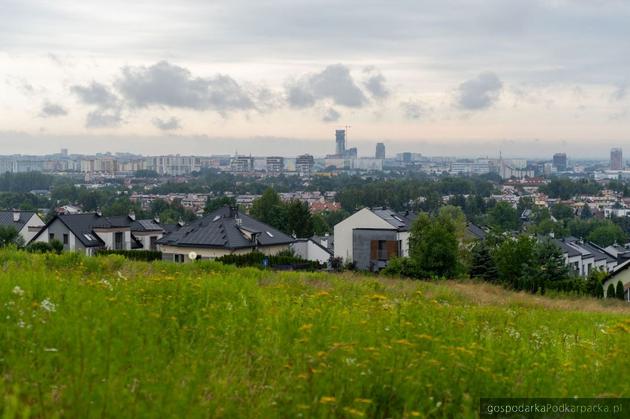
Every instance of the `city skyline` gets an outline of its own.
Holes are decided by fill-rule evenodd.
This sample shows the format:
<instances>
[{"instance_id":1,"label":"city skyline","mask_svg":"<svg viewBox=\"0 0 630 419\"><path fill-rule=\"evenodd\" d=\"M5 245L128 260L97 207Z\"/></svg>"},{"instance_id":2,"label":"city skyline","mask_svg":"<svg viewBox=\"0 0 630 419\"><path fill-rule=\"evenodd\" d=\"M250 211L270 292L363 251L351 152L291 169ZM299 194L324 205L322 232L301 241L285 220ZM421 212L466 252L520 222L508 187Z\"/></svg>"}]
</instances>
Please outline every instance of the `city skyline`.
<instances>
[{"instance_id":1,"label":"city skyline","mask_svg":"<svg viewBox=\"0 0 630 419\"><path fill-rule=\"evenodd\" d=\"M190 0L183 2L93 2L81 8L66 0L55 2L7 0L3 5L0 50L0 143L6 150L16 149L16 137L23 153L65 147L90 152L102 150L102 140L145 153L159 147L161 153L226 152L234 144L251 144L278 155L297 141L312 145L316 153L332 153L322 147L336 127L351 125L348 142L359 148L359 155L370 155L376 142L385 142L389 148L438 155L496 155L497 151L530 158L562 151L579 157L593 155L593 147L606 149L623 145L630 131L630 98L627 94L628 59L624 53L629 32L630 5L617 1L539 1L529 2L472 1L465 4L439 1L382 4L273 1L262 4L240 1L212 3Z\"/></svg>"}]
</instances>

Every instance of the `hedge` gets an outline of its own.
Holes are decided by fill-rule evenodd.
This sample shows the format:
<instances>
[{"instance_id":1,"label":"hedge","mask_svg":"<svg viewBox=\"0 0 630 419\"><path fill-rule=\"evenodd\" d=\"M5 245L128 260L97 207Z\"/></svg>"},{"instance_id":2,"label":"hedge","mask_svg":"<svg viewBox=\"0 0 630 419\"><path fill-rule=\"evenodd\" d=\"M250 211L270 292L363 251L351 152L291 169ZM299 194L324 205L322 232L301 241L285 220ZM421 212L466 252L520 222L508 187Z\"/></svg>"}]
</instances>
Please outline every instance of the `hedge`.
<instances>
[{"instance_id":1,"label":"hedge","mask_svg":"<svg viewBox=\"0 0 630 419\"><path fill-rule=\"evenodd\" d=\"M162 252L158 251L140 250L98 250L95 254L96 256L119 255L131 260L146 261L148 262L153 261L162 260Z\"/></svg>"}]
</instances>

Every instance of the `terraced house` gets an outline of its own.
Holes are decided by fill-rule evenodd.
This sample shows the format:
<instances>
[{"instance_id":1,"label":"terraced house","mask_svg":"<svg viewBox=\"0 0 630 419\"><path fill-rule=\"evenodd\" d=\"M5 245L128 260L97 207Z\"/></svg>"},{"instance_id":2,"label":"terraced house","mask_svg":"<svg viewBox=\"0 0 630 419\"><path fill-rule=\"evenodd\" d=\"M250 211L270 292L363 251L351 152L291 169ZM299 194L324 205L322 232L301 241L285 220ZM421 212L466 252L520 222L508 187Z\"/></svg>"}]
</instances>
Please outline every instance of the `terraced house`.
<instances>
[{"instance_id":1,"label":"terraced house","mask_svg":"<svg viewBox=\"0 0 630 419\"><path fill-rule=\"evenodd\" d=\"M155 220L136 220L134 215L107 217L96 211L96 213L57 215L46 224L36 236L32 237L31 242L50 242L56 239L62 243L65 251L77 251L91 256L98 250L104 249L109 250L157 250L157 241L164 235L165 229Z\"/></svg>"}]
</instances>

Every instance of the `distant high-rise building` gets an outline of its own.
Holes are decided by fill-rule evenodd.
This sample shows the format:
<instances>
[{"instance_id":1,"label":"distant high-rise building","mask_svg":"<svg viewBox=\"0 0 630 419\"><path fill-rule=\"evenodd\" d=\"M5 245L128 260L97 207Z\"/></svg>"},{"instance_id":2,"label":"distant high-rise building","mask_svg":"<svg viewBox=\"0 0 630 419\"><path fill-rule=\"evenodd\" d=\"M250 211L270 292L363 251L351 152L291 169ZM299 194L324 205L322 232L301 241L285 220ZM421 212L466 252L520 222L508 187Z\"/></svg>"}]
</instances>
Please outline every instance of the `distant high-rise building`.
<instances>
[{"instance_id":1,"label":"distant high-rise building","mask_svg":"<svg viewBox=\"0 0 630 419\"><path fill-rule=\"evenodd\" d=\"M403 163L411 163L412 161L412 153L410 152L403 152L402 155L402 159Z\"/></svg>"},{"instance_id":2,"label":"distant high-rise building","mask_svg":"<svg viewBox=\"0 0 630 419\"><path fill-rule=\"evenodd\" d=\"M346 150L346 130L342 129L338 130L337 129L335 133L336 139L336 154L340 156L344 155L344 154Z\"/></svg>"},{"instance_id":3,"label":"distant high-rise building","mask_svg":"<svg viewBox=\"0 0 630 419\"><path fill-rule=\"evenodd\" d=\"M553 165L557 170L558 171L562 172L567 170L567 157L565 153L557 153L553 155Z\"/></svg>"},{"instance_id":4,"label":"distant high-rise building","mask_svg":"<svg viewBox=\"0 0 630 419\"><path fill-rule=\"evenodd\" d=\"M272 173L282 173L284 169L284 158L282 157L267 157L266 160L266 168L267 172Z\"/></svg>"},{"instance_id":5,"label":"distant high-rise building","mask_svg":"<svg viewBox=\"0 0 630 419\"><path fill-rule=\"evenodd\" d=\"M384 143L378 143L376 144L375 157L377 159L385 159L386 155L385 147Z\"/></svg>"},{"instance_id":6,"label":"distant high-rise building","mask_svg":"<svg viewBox=\"0 0 630 419\"><path fill-rule=\"evenodd\" d=\"M62 155L60 156L67 157L68 155L68 149L66 148L62 148L60 154Z\"/></svg>"},{"instance_id":7,"label":"distant high-rise building","mask_svg":"<svg viewBox=\"0 0 630 419\"><path fill-rule=\"evenodd\" d=\"M613 170L623 170L623 164L622 149L620 148L614 148L611 150L610 157L610 169Z\"/></svg>"},{"instance_id":8,"label":"distant high-rise building","mask_svg":"<svg viewBox=\"0 0 630 419\"><path fill-rule=\"evenodd\" d=\"M313 156L308 154L304 154L299 156L296 158L295 167L300 176L309 176L312 172L314 164L314 160Z\"/></svg>"}]
</instances>

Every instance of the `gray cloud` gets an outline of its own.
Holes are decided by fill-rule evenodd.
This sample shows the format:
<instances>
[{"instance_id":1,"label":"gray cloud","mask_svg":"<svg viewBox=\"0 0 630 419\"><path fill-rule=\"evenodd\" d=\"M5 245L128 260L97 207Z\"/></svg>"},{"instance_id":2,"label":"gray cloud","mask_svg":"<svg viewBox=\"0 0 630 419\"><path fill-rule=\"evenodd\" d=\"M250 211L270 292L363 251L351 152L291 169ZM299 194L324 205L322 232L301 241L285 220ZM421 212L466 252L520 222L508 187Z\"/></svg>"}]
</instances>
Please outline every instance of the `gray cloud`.
<instances>
[{"instance_id":1,"label":"gray cloud","mask_svg":"<svg viewBox=\"0 0 630 419\"><path fill-rule=\"evenodd\" d=\"M71 92L75 94L84 104L93 105L103 108L112 108L118 106L118 98L111 92L110 88L103 84L92 81L92 83L86 86L75 85L70 88Z\"/></svg>"},{"instance_id":2,"label":"gray cloud","mask_svg":"<svg viewBox=\"0 0 630 419\"><path fill-rule=\"evenodd\" d=\"M222 114L236 110L252 110L256 108L251 96L230 76L219 74L209 78L193 77L190 71L185 68L170 64L166 61L161 61L151 66L131 67L123 67L122 76L117 82L116 86L129 106L140 108L156 105L177 108L186 108L198 110L214 110Z\"/></svg>"},{"instance_id":3,"label":"gray cloud","mask_svg":"<svg viewBox=\"0 0 630 419\"><path fill-rule=\"evenodd\" d=\"M341 116L341 114L333 108L328 108L322 118L323 122L335 122L339 120Z\"/></svg>"},{"instance_id":4,"label":"gray cloud","mask_svg":"<svg viewBox=\"0 0 630 419\"><path fill-rule=\"evenodd\" d=\"M57 117L64 116L68 114L68 112L63 106L46 101L43 105L40 111L39 115L44 118L51 117Z\"/></svg>"},{"instance_id":5,"label":"gray cloud","mask_svg":"<svg viewBox=\"0 0 630 419\"><path fill-rule=\"evenodd\" d=\"M427 109L421 102L413 100L409 100L400 103L400 107L402 108L404 116L410 120L418 120L422 118L427 113Z\"/></svg>"},{"instance_id":6,"label":"gray cloud","mask_svg":"<svg viewBox=\"0 0 630 419\"><path fill-rule=\"evenodd\" d=\"M390 93L386 86L386 80L384 76L379 72L374 69L374 67L367 67L364 71L367 77L363 83L364 86L373 97L379 99L384 99L388 97Z\"/></svg>"},{"instance_id":7,"label":"gray cloud","mask_svg":"<svg viewBox=\"0 0 630 419\"><path fill-rule=\"evenodd\" d=\"M155 127L163 131L177 130L181 128L180 120L174 117L171 118L164 120L160 118L155 118L151 121Z\"/></svg>"},{"instance_id":8,"label":"gray cloud","mask_svg":"<svg viewBox=\"0 0 630 419\"><path fill-rule=\"evenodd\" d=\"M480 110L489 108L496 102L501 92L503 85L497 75L491 72L485 72L478 75L477 77L464 82L458 87L456 103L458 107L463 110Z\"/></svg>"},{"instance_id":9,"label":"gray cloud","mask_svg":"<svg viewBox=\"0 0 630 419\"><path fill-rule=\"evenodd\" d=\"M368 103L367 98L363 92L357 85L352 77L348 68L341 64L335 64L327 67L321 72L303 76L299 79L294 81L287 86L287 100L290 106L294 108L304 108L312 106L317 102L321 100L330 100L337 105L354 108L360 108Z\"/></svg>"},{"instance_id":10,"label":"gray cloud","mask_svg":"<svg viewBox=\"0 0 630 419\"><path fill-rule=\"evenodd\" d=\"M121 111L118 109L110 110L98 109L89 113L86 118L86 128L108 128L120 126L123 122Z\"/></svg>"}]
</instances>

